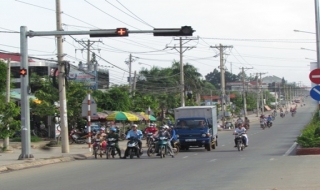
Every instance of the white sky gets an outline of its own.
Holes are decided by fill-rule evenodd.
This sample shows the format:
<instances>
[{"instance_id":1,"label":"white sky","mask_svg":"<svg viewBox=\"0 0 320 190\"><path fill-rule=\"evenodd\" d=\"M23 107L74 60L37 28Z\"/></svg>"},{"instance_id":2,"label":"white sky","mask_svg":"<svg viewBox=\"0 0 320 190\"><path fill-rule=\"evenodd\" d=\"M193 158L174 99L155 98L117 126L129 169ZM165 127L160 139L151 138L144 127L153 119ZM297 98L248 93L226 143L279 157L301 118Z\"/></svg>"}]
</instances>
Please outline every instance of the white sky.
<instances>
[{"instance_id":1,"label":"white sky","mask_svg":"<svg viewBox=\"0 0 320 190\"><path fill-rule=\"evenodd\" d=\"M226 66L230 72L232 62L232 72L236 74L240 72L240 67L254 67L246 73L267 73L274 76L283 77L290 82L295 82L310 86L309 75L309 62L316 59L316 42L314 34L294 32L294 29L311 32L315 32L314 0L185 0L61 0L62 20L64 30L74 31L96 29L110 29L125 27L131 30L149 30L153 28L179 28L186 25L191 26L196 30L193 36L200 36L199 40L190 41L187 45L197 47L184 53L184 62L188 62L196 67L203 77L219 66L219 57L214 58L218 51L209 47L221 44L226 45L232 45L233 49L226 49ZM151 34L131 34L127 38L100 38L104 43L95 43L93 47L102 51L94 51L106 60L128 71L128 67L125 63L131 52L134 57L140 57L132 65L132 70L139 71L141 67L150 68L142 63L162 67L169 67L174 59L179 61L179 56L176 50L167 49L161 52L166 46L178 45L178 41L170 37L155 37ZM28 30L39 31L50 31L56 29L55 0L1 0L0 6L1 10L0 31L19 31L21 26L27 26ZM53 37L34 37L29 40L29 55L51 59L56 57L56 44ZM86 63L86 53L76 49L83 48L69 36L65 36L64 53L68 54L66 60L75 61L76 65L80 59ZM5 33L0 33L0 50L15 52L20 52L20 43L19 34ZM117 84L126 83L128 72L115 68L110 68L110 74L111 82ZM144 20L148 25L138 21L128 10ZM102 68L106 68L111 65L98 59ZM78 40L87 40L90 36L73 36ZM117 2L123 3L127 10ZM91 40L99 41L99 38L92 38ZM301 48L314 50L301 50ZM118 7L121 11L114 7Z\"/></svg>"}]
</instances>

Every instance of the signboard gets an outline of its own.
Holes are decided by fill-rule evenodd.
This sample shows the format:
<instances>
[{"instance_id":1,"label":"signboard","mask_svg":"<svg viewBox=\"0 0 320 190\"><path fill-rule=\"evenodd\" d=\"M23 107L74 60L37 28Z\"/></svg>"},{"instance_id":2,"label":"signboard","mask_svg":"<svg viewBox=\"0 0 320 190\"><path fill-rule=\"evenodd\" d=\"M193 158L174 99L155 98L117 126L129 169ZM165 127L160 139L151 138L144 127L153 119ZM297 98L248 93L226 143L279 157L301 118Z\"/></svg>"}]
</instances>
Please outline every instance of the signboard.
<instances>
[{"instance_id":1,"label":"signboard","mask_svg":"<svg viewBox=\"0 0 320 190\"><path fill-rule=\"evenodd\" d=\"M320 84L320 69L315 69L311 71L309 75L310 80L314 83L316 84Z\"/></svg>"},{"instance_id":2,"label":"signboard","mask_svg":"<svg viewBox=\"0 0 320 190\"><path fill-rule=\"evenodd\" d=\"M70 70L68 77L68 80L79 82L81 82L85 83L88 88L91 89L95 89L96 85L95 76L95 71L88 71L78 70L71 67Z\"/></svg>"},{"instance_id":3,"label":"signboard","mask_svg":"<svg viewBox=\"0 0 320 190\"><path fill-rule=\"evenodd\" d=\"M90 112L91 110L91 119L93 120L98 118L97 111L97 106L96 102L91 95ZM87 117L88 115L88 97L86 96L82 103L82 117Z\"/></svg>"},{"instance_id":4,"label":"signboard","mask_svg":"<svg viewBox=\"0 0 320 190\"><path fill-rule=\"evenodd\" d=\"M313 87L310 91L310 96L315 100L320 101L320 86L317 86Z\"/></svg>"}]
</instances>

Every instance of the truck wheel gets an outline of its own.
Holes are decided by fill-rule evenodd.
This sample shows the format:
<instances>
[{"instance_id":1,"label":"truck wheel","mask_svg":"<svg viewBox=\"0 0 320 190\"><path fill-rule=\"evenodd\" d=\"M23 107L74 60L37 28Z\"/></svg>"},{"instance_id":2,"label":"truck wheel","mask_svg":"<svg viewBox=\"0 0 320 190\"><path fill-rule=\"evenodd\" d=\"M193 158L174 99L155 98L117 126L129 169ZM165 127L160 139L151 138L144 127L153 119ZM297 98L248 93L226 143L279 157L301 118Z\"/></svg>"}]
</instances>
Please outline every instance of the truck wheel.
<instances>
[{"instance_id":1,"label":"truck wheel","mask_svg":"<svg viewBox=\"0 0 320 190\"><path fill-rule=\"evenodd\" d=\"M211 151L212 149L211 145L210 144L206 144L205 147L205 148L207 151Z\"/></svg>"}]
</instances>

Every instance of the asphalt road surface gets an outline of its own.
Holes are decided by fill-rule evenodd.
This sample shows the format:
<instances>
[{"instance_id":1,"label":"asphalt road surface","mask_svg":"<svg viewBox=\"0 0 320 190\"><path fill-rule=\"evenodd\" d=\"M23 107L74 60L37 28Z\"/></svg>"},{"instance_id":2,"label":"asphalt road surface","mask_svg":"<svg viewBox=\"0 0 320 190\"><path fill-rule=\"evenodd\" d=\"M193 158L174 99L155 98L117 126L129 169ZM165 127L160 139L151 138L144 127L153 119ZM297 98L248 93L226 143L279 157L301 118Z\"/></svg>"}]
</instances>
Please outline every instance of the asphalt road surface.
<instances>
[{"instance_id":1,"label":"asphalt road surface","mask_svg":"<svg viewBox=\"0 0 320 190\"><path fill-rule=\"evenodd\" d=\"M140 159L114 159L108 160L104 159L91 159L51 165L0 174L0 190L28 189L37 190L52 190L57 189L76 190L80 189L141 190L147 189L156 190L202 190L216 189L220 190L247 189L259 190L274 189L280 190L285 189L318 189L320 185L316 176L308 177L303 174L314 172L320 168L310 167L306 173L302 167L303 157L288 155L288 151L300 133L300 131L310 120L316 107L309 99L306 106L298 108L295 118L288 115L283 119L277 116L273 127L263 130L255 123L248 132L249 138L249 147L239 152L234 146L232 131L224 131L219 133L219 145L216 150L210 152L197 148L184 152L180 152L175 158L167 157L163 159L156 157L149 158L145 153ZM318 157L308 157L308 161L317 164L319 160Z\"/></svg>"}]
</instances>

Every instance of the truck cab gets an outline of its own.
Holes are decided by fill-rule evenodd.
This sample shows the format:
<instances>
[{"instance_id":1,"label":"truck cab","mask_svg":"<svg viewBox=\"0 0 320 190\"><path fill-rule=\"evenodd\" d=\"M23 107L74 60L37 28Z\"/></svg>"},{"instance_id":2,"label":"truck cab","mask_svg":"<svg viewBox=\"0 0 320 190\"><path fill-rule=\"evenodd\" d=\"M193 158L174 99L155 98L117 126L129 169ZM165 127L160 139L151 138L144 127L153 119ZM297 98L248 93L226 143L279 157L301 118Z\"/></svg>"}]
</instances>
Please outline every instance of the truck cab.
<instances>
[{"instance_id":1,"label":"truck cab","mask_svg":"<svg viewBox=\"0 0 320 190\"><path fill-rule=\"evenodd\" d=\"M190 146L191 147L204 147L207 151L211 151L211 150L216 148L217 144L217 127L216 110L215 106L189 106L187 107L181 107L175 109L175 130L180 143L182 149L188 150Z\"/></svg>"}]
</instances>

